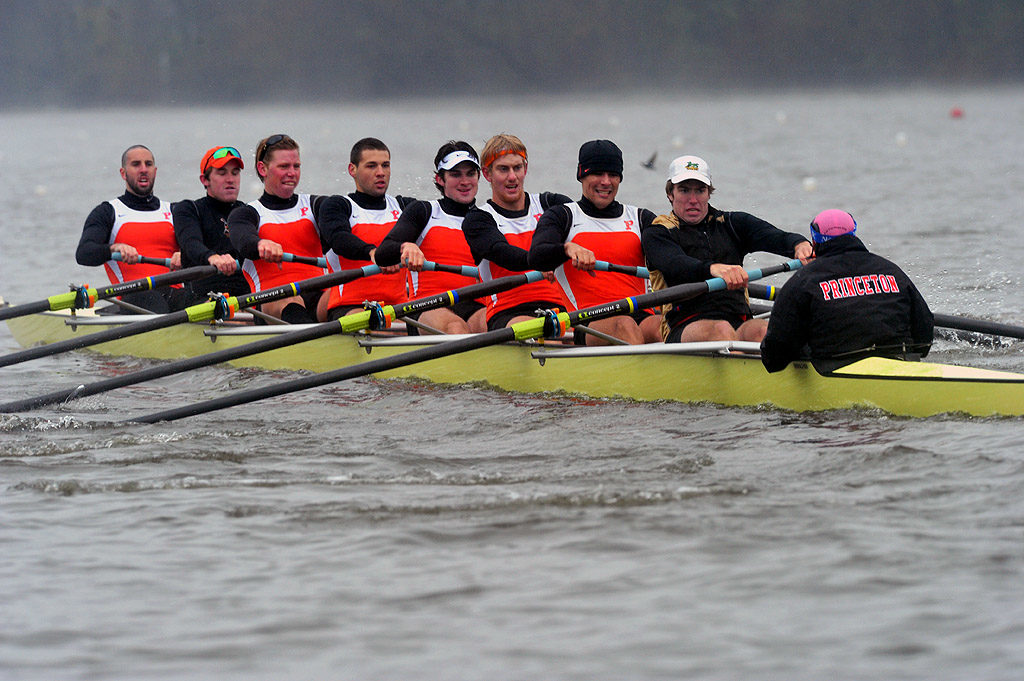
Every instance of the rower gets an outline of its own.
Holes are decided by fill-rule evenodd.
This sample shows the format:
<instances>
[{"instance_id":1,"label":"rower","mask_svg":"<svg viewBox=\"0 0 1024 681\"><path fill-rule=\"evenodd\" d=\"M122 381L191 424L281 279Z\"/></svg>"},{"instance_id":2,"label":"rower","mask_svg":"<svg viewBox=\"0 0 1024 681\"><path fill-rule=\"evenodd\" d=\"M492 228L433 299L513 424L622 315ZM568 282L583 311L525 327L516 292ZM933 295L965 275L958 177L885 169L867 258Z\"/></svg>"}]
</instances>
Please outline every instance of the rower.
<instances>
[{"instance_id":1,"label":"rower","mask_svg":"<svg viewBox=\"0 0 1024 681\"><path fill-rule=\"evenodd\" d=\"M425 261L458 266L474 266L474 261L462 230L463 220L474 204L478 186L480 167L477 153L469 143L464 141L449 141L440 147L434 159L434 185L443 196L439 200L417 201L408 206L376 251L376 263L382 267L399 264L406 266L410 273L410 297L420 298L473 284L476 280L468 276L435 271L423 271ZM475 300L460 300L450 307L425 311L417 318L420 323L447 333L474 333L486 330L485 303Z\"/></svg>"},{"instance_id":2,"label":"rower","mask_svg":"<svg viewBox=\"0 0 1024 681\"><path fill-rule=\"evenodd\" d=\"M245 165L237 148L230 146L217 146L206 151L201 160L199 179L207 193L199 199L176 202L171 205L175 235L180 246L183 267L210 265L216 268L218 273L190 284L193 302L203 299L211 292L223 293L233 296L242 296L251 291L238 266L239 254L232 246L228 233L228 217L233 209L244 205L238 198L241 172Z\"/></svg>"},{"instance_id":3,"label":"rower","mask_svg":"<svg viewBox=\"0 0 1024 681\"><path fill-rule=\"evenodd\" d=\"M355 182L356 190L346 196L336 195L325 198L320 213L319 223L324 243L328 246L327 261L331 272L364 267L373 264L376 249L397 221L403 210L414 202L414 198L387 194L391 175L391 158L389 148L379 139L368 137L357 141L351 149L348 172ZM328 295L322 299L323 312L317 316L323 320L333 320L363 310L365 300L391 305L407 301L406 276L398 264L383 268L382 274L359 279L331 288Z\"/></svg>"},{"instance_id":4,"label":"rower","mask_svg":"<svg viewBox=\"0 0 1024 681\"><path fill-rule=\"evenodd\" d=\"M927 355L933 338L933 314L910 278L894 263L869 251L856 235L857 223L849 213L833 209L824 211L815 217L810 226L816 256L813 262L797 271L777 293L766 334L761 344L762 362L769 372L780 371L792 361L807 355L819 371L828 372L866 356L884 356L902 359L916 359Z\"/></svg>"},{"instance_id":5,"label":"rower","mask_svg":"<svg viewBox=\"0 0 1024 681\"><path fill-rule=\"evenodd\" d=\"M707 162L697 156L681 156L671 162L665 190L672 209L671 214L659 216L643 234L643 247L650 272L652 290L719 277L727 282L728 290L708 293L663 307L664 319L661 331L666 342L689 342L723 340L761 341L767 327L767 321L753 317L746 295L748 276L743 267L743 258L751 252L763 251L800 259L804 264L813 255L810 243L798 234L784 232L768 222L744 212L723 212L709 205L709 199L715 189Z\"/></svg>"},{"instance_id":6,"label":"rower","mask_svg":"<svg viewBox=\"0 0 1024 681\"><path fill-rule=\"evenodd\" d=\"M539 219L528 256L530 267L542 271L554 270L555 276L572 308L581 309L596 306L605 302L645 294L646 282L630 275L610 272L593 273L597 259L627 266L642 267L644 263L640 234L656 216L649 210L615 201L622 178L623 160L621 150L610 140L592 140L583 144L579 150L577 176L582 185L582 198L578 201L550 207ZM594 331L633 344L661 340L658 331L661 317L648 310L640 310L632 315L618 315L595 321L589 325ZM586 335L586 344L602 345L609 342L599 336ZM582 345L584 338L577 332L576 341Z\"/></svg>"},{"instance_id":7,"label":"rower","mask_svg":"<svg viewBox=\"0 0 1024 681\"><path fill-rule=\"evenodd\" d=\"M463 224L463 231L480 272L481 280L485 281L529 270L528 253L538 219L551 206L570 203L570 197L555 193L526 194L524 182L528 167L527 149L524 143L515 135L499 134L490 138L483 148L482 174L491 186L492 196L485 204L468 212ZM554 281L553 273L548 272L548 279L492 295L487 298L486 320L488 330L501 328L535 316L538 309L558 308L566 311L567 303L561 289Z\"/></svg>"},{"instance_id":8,"label":"rower","mask_svg":"<svg viewBox=\"0 0 1024 681\"><path fill-rule=\"evenodd\" d=\"M91 266L103 265L111 283L115 284L165 273L167 268L156 264L140 263L140 256L170 260L171 269L180 269L181 261L173 225L170 203L159 199L153 194L157 170L153 153L145 146L138 144L125 149L121 158L120 174L126 186L124 194L117 198L101 203L92 210L86 219L76 252L76 260L80 265ZM122 295L123 301L156 313L165 313L186 307L189 302L187 293L180 284L174 287ZM119 254L120 261L112 260L113 254Z\"/></svg>"},{"instance_id":9,"label":"rower","mask_svg":"<svg viewBox=\"0 0 1024 681\"><path fill-rule=\"evenodd\" d=\"M326 268L295 262L284 262L284 253L300 256L323 258L323 249L316 219L324 196L295 193L302 174L299 147L295 140L285 134L276 134L259 141L255 153L255 169L264 187L263 195L257 200L233 210L228 217L229 236L232 244L239 254L246 259L243 265L243 275L254 292L326 274ZM288 323L310 323L316 321L315 314L322 291L301 291L299 295L261 304L261 310Z\"/></svg>"}]
</instances>

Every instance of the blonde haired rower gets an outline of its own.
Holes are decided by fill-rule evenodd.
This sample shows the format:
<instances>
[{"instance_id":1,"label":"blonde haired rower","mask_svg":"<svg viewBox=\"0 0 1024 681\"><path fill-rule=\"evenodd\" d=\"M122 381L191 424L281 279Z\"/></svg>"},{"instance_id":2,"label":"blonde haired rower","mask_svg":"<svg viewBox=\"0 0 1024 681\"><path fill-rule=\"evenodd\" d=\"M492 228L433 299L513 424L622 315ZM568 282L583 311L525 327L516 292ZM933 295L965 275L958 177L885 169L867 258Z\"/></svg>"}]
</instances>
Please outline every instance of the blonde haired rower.
<instances>
[{"instance_id":1,"label":"blonde haired rower","mask_svg":"<svg viewBox=\"0 0 1024 681\"><path fill-rule=\"evenodd\" d=\"M524 184L528 168L527 148L517 136L502 133L492 137L486 142L482 152L482 174L491 186L492 197L481 206L469 212L464 220L463 229L483 281L529 270L528 253L539 218L551 206L568 203L572 200L567 196L555 193L527 194ZM567 300L551 274L548 280L536 282L490 296L487 300L487 325L489 330L501 328L535 315L536 310L552 308L567 309Z\"/></svg>"}]
</instances>

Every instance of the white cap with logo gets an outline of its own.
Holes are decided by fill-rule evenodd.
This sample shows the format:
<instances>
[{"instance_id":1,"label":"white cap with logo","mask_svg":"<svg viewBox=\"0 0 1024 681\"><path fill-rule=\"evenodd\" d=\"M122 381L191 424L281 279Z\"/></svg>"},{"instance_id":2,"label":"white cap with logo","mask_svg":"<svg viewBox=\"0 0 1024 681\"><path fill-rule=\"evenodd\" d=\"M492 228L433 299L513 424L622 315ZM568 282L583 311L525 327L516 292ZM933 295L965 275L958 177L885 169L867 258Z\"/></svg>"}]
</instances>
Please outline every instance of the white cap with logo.
<instances>
[{"instance_id":1,"label":"white cap with logo","mask_svg":"<svg viewBox=\"0 0 1024 681\"><path fill-rule=\"evenodd\" d=\"M675 184L691 179L699 181L709 186L712 185L710 168L705 160L695 156L681 156L673 160L669 166L669 181Z\"/></svg>"}]
</instances>

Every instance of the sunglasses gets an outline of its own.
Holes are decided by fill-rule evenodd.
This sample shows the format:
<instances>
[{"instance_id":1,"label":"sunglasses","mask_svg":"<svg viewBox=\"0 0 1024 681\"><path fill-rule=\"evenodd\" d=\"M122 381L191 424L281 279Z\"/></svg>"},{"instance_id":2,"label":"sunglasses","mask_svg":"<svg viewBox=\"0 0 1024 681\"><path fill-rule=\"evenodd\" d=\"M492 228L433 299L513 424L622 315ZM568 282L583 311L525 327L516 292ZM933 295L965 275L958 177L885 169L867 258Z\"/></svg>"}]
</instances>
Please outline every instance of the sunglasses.
<instances>
[{"instance_id":1,"label":"sunglasses","mask_svg":"<svg viewBox=\"0 0 1024 681\"><path fill-rule=\"evenodd\" d=\"M233 147L222 147L218 149L211 155L210 160L215 160L227 157L233 157L241 159L241 155L237 149Z\"/></svg>"},{"instance_id":2,"label":"sunglasses","mask_svg":"<svg viewBox=\"0 0 1024 681\"><path fill-rule=\"evenodd\" d=\"M257 158L257 162L263 161L271 147L280 143L286 139L288 135L280 134L275 134L267 139L260 152Z\"/></svg>"}]
</instances>

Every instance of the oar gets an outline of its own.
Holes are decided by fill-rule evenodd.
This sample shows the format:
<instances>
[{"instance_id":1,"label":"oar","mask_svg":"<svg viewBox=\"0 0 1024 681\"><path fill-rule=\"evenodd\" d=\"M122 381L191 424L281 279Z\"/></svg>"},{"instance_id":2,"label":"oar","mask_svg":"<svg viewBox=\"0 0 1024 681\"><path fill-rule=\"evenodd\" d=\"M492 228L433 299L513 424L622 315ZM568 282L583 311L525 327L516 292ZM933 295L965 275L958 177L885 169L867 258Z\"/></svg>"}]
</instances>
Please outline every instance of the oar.
<instances>
[{"instance_id":1,"label":"oar","mask_svg":"<svg viewBox=\"0 0 1024 681\"><path fill-rule=\"evenodd\" d=\"M351 333L373 327L375 322L374 312L368 311L345 316L337 320L279 335L243 345L156 366L119 376L0 405L0 412L16 412L87 396L142 382L224 362L339 333ZM392 318L400 318L415 313L453 304L461 299L474 299L543 279L539 272L529 272L521 274L508 276L408 302L391 308L384 316Z\"/></svg>"},{"instance_id":2,"label":"oar","mask_svg":"<svg viewBox=\"0 0 1024 681\"><path fill-rule=\"evenodd\" d=\"M157 258L139 255L138 259L138 263L145 264L150 264L157 265L169 268L171 267L171 258ZM123 261L124 259L123 254L119 252L113 252L110 260L117 261Z\"/></svg>"},{"instance_id":3,"label":"oar","mask_svg":"<svg viewBox=\"0 0 1024 681\"><path fill-rule=\"evenodd\" d=\"M1024 327L1009 325L995 322L945 314L934 313L934 326L997 336L1024 339ZM757 284L747 286L751 297L766 300L774 300L778 291L776 287Z\"/></svg>"},{"instance_id":4,"label":"oar","mask_svg":"<svg viewBox=\"0 0 1024 681\"><path fill-rule=\"evenodd\" d=\"M428 271L434 271L457 274L468 277L479 279L479 272L478 268L470 266L454 265L443 264L430 261L425 261L423 265L423 270Z\"/></svg>"},{"instance_id":5,"label":"oar","mask_svg":"<svg viewBox=\"0 0 1024 681\"><path fill-rule=\"evenodd\" d=\"M605 261L597 260L594 269L604 271L626 274L640 278L649 279L650 277L648 268L640 266L628 266L610 263Z\"/></svg>"},{"instance_id":6,"label":"oar","mask_svg":"<svg viewBox=\"0 0 1024 681\"><path fill-rule=\"evenodd\" d=\"M362 277L380 273L381 269L374 264L360 268L341 271L237 297L220 298L195 305L179 311L105 330L49 344L29 348L0 357L0 367L8 366L30 360L53 355L176 325L187 322L197 322L229 317L238 309L255 306L267 302L298 295L301 290L320 290Z\"/></svg>"},{"instance_id":7,"label":"oar","mask_svg":"<svg viewBox=\"0 0 1024 681\"><path fill-rule=\"evenodd\" d=\"M80 309L94 306L96 301L112 298L129 293L152 290L160 287L203 278L217 272L215 267L207 265L190 268L96 288L86 287L76 287L69 292L55 295L39 301L0 309L0 320L3 320L46 311L56 311L73 308Z\"/></svg>"},{"instance_id":8,"label":"oar","mask_svg":"<svg viewBox=\"0 0 1024 681\"><path fill-rule=\"evenodd\" d=\"M617 315L629 314L635 311L697 296L710 291L724 290L727 283L718 277L706 281L680 285L568 313L550 311L542 316L489 332L473 335L404 353L305 377L275 385L233 394L211 400L129 419L136 422L152 423L177 419L200 414L367 375L511 341L532 339L544 336L560 338L571 325ZM747 270L751 280L799 268L801 264L799 260L792 260L782 264L761 269Z\"/></svg>"},{"instance_id":9,"label":"oar","mask_svg":"<svg viewBox=\"0 0 1024 681\"><path fill-rule=\"evenodd\" d=\"M327 267L327 260L323 257L317 257L303 256L290 253L282 253L282 261L286 262L304 264L320 267Z\"/></svg>"}]
</instances>

